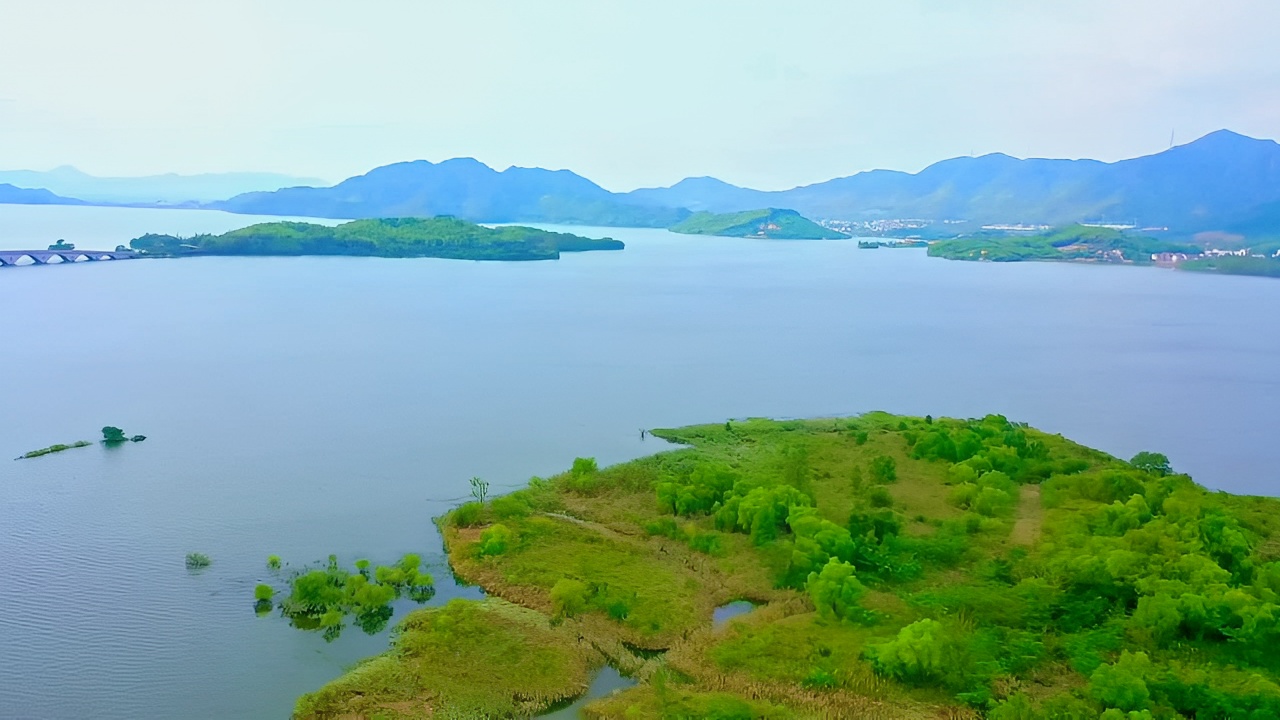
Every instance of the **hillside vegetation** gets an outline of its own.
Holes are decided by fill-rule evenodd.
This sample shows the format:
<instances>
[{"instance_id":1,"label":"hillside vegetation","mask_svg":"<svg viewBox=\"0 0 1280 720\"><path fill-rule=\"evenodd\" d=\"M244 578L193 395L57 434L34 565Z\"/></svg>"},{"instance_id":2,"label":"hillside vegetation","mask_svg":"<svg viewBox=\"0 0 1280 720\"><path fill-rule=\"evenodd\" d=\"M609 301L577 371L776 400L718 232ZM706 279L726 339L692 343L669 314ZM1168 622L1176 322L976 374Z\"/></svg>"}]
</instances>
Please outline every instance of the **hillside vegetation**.
<instances>
[{"instance_id":1,"label":"hillside vegetation","mask_svg":"<svg viewBox=\"0 0 1280 720\"><path fill-rule=\"evenodd\" d=\"M130 244L133 249L153 255L342 255L392 257L427 257L484 260L533 260L558 258L561 252L623 249L623 242L611 239L596 239L517 226L490 228L450 217L361 220L330 226L298 222L278 222L258 224L219 235L200 235L190 238L151 234L134 239Z\"/></svg>"},{"instance_id":2,"label":"hillside vegetation","mask_svg":"<svg viewBox=\"0 0 1280 720\"><path fill-rule=\"evenodd\" d=\"M1182 270L1238 275L1246 275L1268 277L1280 277L1280 258L1272 256L1258 257L1223 256L1219 257L1194 259L1179 263L1177 267Z\"/></svg>"},{"instance_id":3,"label":"hillside vegetation","mask_svg":"<svg viewBox=\"0 0 1280 720\"><path fill-rule=\"evenodd\" d=\"M984 260L1002 262L1010 262L1034 260L1150 263L1152 254L1165 253L1199 254L1200 248L1109 228L1073 225L1046 233L1027 236L1003 235L980 236L933 242L927 251L930 256L956 260Z\"/></svg>"},{"instance_id":4,"label":"hillside vegetation","mask_svg":"<svg viewBox=\"0 0 1280 720\"><path fill-rule=\"evenodd\" d=\"M782 422L753 420L654 432L687 447L604 469L580 457L571 470L506 496L462 505L439 521L455 573L536 621L484 620L495 600L416 611L407 618L394 648L298 702L298 717L510 717L544 707L605 660L639 680L635 687L587 705L588 717L667 718L952 718L1035 719L1268 718L1280 716L1280 501L1208 492L1149 452L1126 462L994 415L978 420L935 420L874 413L856 418ZM719 628L712 625L713 608L735 600L750 600L757 608Z\"/></svg>"},{"instance_id":5,"label":"hillside vegetation","mask_svg":"<svg viewBox=\"0 0 1280 720\"><path fill-rule=\"evenodd\" d=\"M669 229L674 233L712 235L732 237L757 237L775 239L835 239L849 237L842 233L825 228L805 218L793 210L779 209L764 209L721 214L706 212L696 213Z\"/></svg>"}]
</instances>

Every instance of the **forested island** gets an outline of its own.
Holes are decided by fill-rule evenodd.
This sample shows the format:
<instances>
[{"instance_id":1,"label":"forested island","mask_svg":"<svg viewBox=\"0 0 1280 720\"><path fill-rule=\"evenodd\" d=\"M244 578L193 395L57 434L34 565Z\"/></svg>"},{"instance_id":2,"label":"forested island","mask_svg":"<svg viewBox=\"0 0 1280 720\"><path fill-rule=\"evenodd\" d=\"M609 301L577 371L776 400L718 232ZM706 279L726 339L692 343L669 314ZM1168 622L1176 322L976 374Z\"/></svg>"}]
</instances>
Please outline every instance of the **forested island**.
<instances>
[{"instance_id":1,"label":"forested island","mask_svg":"<svg viewBox=\"0 0 1280 720\"><path fill-rule=\"evenodd\" d=\"M519 226L490 228L451 217L393 218L358 220L332 226L298 222L275 222L258 224L218 235L200 235L184 238L168 235L148 234L130 241L130 248L148 255L174 257L197 255L276 256L335 255L405 258L424 257L479 260L533 260L556 259L563 252L624 249L624 243L610 238L595 239Z\"/></svg>"},{"instance_id":2,"label":"forested island","mask_svg":"<svg viewBox=\"0 0 1280 720\"><path fill-rule=\"evenodd\" d=\"M1274 718L1280 712L1280 500L1210 492L1172 470L1165 456L1144 452L1127 462L995 415L969 421L871 414L847 419L734 421L653 433L686 447L604 469L581 457L570 470L505 496L465 503L438 520L455 574L484 588L489 598L414 611L403 621L392 648L297 702L296 718L373 717L393 718L526 716L583 692L592 674L606 662L638 681L634 687L586 705L588 718L816 718L820 717L1150 720L1154 718ZM718 627L711 621L716 607L747 600L756 608Z\"/></svg>"},{"instance_id":3,"label":"forested island","mask_svg":"<svg viewBox=\"0 0 1280 720\"><path fill-rule=\"evenodd\" d=\"M699 212L668 228L674 233L734 237L751 237L775 239L833 239L848 238L845 234L824 227L802 216L793 210L771 208L767 209L728 213Z\"/></svg>"},{"instance_id":4,"label":"forested island","mask_svg":"<svg viewBox=\"0 0 1280 720\"><path fill-rule=\"evenodd\" d=\"M1202 249L1186 243L1171 242L1139 234L1109 228L1078 225L1073 225L1055 231L1032 235L990 234L935 242L929 245L928 252L930 256L954 260L980 260L1007 262L1038 260L1045 261L1075 261L1153 264L1152 255L1166 254L1198 255Z\"/></svg>"}]
</instances>

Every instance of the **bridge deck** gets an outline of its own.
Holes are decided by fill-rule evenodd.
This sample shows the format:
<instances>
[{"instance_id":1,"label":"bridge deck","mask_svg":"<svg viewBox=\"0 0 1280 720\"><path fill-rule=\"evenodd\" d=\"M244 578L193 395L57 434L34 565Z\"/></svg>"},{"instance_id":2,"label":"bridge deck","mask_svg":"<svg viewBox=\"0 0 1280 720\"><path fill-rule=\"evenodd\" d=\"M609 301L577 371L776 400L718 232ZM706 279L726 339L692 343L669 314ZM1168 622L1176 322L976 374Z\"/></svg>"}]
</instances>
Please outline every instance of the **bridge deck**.
<instances>
[{"instance_id":1,"label":"bridge deck","mask_svg":"<svg viewBox=\"0 0 1280 720\"><path fill-rule=\"evenodd\" d=\"M0 250L0 267L7 266L17 266L22 259L29 258L33 264L50 264L73 263L83 260L90 261L119 260L133 259L141 256L131 251L121 252L117 251L75 250ZM53 260L58 257L58 261Z\"/></svg>"}]
</instances>

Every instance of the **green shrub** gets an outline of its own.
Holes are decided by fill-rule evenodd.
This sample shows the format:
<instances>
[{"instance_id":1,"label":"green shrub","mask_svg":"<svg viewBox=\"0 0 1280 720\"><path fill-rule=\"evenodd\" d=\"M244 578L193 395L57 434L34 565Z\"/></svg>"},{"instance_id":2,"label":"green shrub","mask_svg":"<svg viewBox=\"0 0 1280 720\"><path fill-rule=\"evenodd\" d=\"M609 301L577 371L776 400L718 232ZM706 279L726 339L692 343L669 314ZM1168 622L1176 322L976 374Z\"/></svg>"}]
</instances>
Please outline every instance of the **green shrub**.
<instances>
[{"instance_id":1,"label":"green shrub","mask_svg":"<svg viewBox=\"0 0 1280 720\"><path fill-rule=\"evenodd\" d=\"M208 555L198 552L191 552L186 555L185 560L186 568L190 570L206 568L211 565L212 560Z\"/></svg>"},{"instance_id":2,"label":"green shrub","mask_svg":"<svg viewBox=\"0 0 1280 720\"><path fill-rule=\"evenodd\" d=\"M532 512L532 508L522 495L515 494L494 497L490 502L490 508L494 516L503 520L526 517Z\"/></svg>"},{"instance_id":3,"label":"green shrub","mask_svg":"<svg viewBox=\"0 0 1280 720\"><path fill-rule=\"evenodd\" d=\"M256 601L271 601L276 591L270 585L264 584L259 584L255 586L254 595Z\"/></svg>"},{"instance_id":4,"label":"green shrub","mask_svg":"<svg viewBox=\"0 0 1280 720\"><path fill-rule=\"evenodd\" d=\"M282 561L279 555L268 555L267 562L267 567L272 570L279 570L282 566Z\"/></svg>"},{"instance_id":5,"label":"green shrub","mask_svg":"<svg viewBox=\"0 0 1280 720\"><path fill-rule=\"evenodd\" d=\"M1152 664L1146 653L1138 652L1134 653L1124 650L1116 663L1099 667L1091 674L1089 690L1091 695L1108 707L1128 711L1137 711L1147 709L1151 703L1151 695L1145 680L1151 672Z\"/></svg>"},{"instance_id":6,"label":"green shrub","mask_svg":"<svg viewBox=\"0 0 1280 720\"><path fill-rule=\"evenodd\" d=\"M819 689L831 689L839 686L839 681L836 675L832 671L821 668L814 668L808 675L801 680L801 685L808 688Z\"/></svg>"},{"instance_id":7,"label":"green shrub","mask_svg":"<svg viewBox=\"0 0 1280 720\"><path fill-rule=\"evenodd\" d=\"M700 532L696 532L689 536L688 541L690 548L698 552L714 556L722 556L725 552L720 534L713 531L704 533Z\"/></svg>"},{"instance_id":8,"label":"green shrub","mask_svg":"<svg viewBox=\"0 0 1280 720\"><path fill-rule=\"evenodd\" d=\"M478 547L479 556L491 556L503 554L507 551L514 540L515 534L507 526L500 524L495 524L481 532Z\"/></svg>"},{"instance_id":9,"label":"green shrub","mask_svg":"<svg viewBox=\"0 0 1280 720\"><path fill-rule=\"evenodd\" d=\"M484 520L485 508L482 503L472 501L463 504L454 509L449 517L455 527L473 527L482 524Z\"/></svg>"},{"instance_id":10,"label":"green shrub","mask_svg":"<svg viewBox=\"0 0 1280 720\"><path fill-rule=\"evenodd\" d=\"M883 643L868 645L867 656L877 672L900 680L920 682L940 678L946 670L945 659L945 649L947 642L942 624L932 619L922 619L902 628L895 639Z\"/></svg>"},{"instance_id":11,"label":"green shrub","mask_svg":"<svg viewBox=\"0 0 1280 720\"><path fill-rule=\"evenodd\" d=\"M595 458L575 458L569 473L560 477L564 487L569 490L577 493L590 495L598 491L601 481L601 476Z\"/></svg>"},{"instance_id":12,"label":"green shrub","mask_svg":"<svg viewBox=\"0 0 1280 720\"><path fill-rule=\"evenodd\" d=\"M873 622L875 615L858 604L867 589L857 579L854 568L851 564L832 558L820 570L809 575L806 584L806 591L814 603L820 618L863 623Z\"/></svg>"},{"instance_id":13,"label":"green shrub","mask_svg":"<svg viewBox=\"0 0 1280 720\"><path fill-rule=\"evenodd\" d=\"M891 457L881 455L874 458L870 464L870 477L872 482L882 484L892 483L897 480L896 461Z\"/></svg>"},{"instance_id":14,"label":"green shrub","mask_svg":"<svg viewBox=\"0 0 1280 720\"><path fill-rule=\"evenodd\" d=\"M886 488L878 486L872 488L868 494L868 500L872 507L879 508L888 508L893 506L893 497Z\"/></svg>"},{"instance_id":15,"label":"green shrub","mask_svg":"<svg viewBox=\"0 0 1280 720\"><path fill-rule=\"evenodd\" d=\"M580 581L563 577L550 589L550 595L554 616L559 619L573 617L586 610L588 605L588 587Z\"/></svg>"},{"instance_id":16,"label":"green shrub","mask_svg":"<svg viewBox=\"0 0 1280 720\"><path fill-rule=\"evenodd\" d=\"M674 518L668 516L664 516L648 522L645 525L645 531L648 536L661 536L678 540L683 539L684 533Z\"/></svg>"}]
</instances>

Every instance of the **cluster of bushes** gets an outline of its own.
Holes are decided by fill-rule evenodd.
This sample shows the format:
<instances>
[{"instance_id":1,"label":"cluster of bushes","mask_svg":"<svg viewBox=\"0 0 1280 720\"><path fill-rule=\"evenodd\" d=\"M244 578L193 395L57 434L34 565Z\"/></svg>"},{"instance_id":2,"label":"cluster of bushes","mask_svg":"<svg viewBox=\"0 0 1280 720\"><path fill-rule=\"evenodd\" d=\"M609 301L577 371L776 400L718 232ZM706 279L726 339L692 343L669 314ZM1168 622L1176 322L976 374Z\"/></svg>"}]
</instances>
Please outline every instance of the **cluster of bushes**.
<instances>
[{"instance_id":1,"label":"cluster of bushes","mask_svg":"<svg viewBox=\"0 0 1280 720\"><path fill-rule=\"evenodd\" d=\"M421 557L415 554L406 554L395 565L373 566L365 559L356 560L354 572L339 567L336 556L331 555L325 567L296 572L288 578L289 595L279 603L280 610L299 628L323 630L326 640L334 639L340 634L347 616L353 616L357 625L368 634L380 632L393 614L389 603L404 595L419 603L428 601L434 593L433 578L421 570ZM270 610L275 591L270 585L262 584L255 588L255 608L260 612ZM279 568L278 557L272 556L268 561L268 567Z\"/></svg>"},{"instance_id":2,"label":"cluster of bushes","mask_svg":"<svg viewBox=\"0 0 1280 720\"><path fill-rule=\"evenodd\" d=\"M645 524L645 531L648 536L661 536L686 543L691 549L704 554L715 556L724 556L726 549L720 531L704 531L691 523L680 524L672 517L664 516Z\"/></svg>"},{"instance_id":3,"label":"cluster of bushes","mask_svg":"<svg viewBox=\"0 0 1280 720\"><path fill-rule=\"evenodd\" d=\"M1104 720L1148 720L1158 717L1182 716L1206 720L1267 720L1280 716L1280 687L1260 677L1242 678L1240 673L1188 668L1176 665L1159 666L1144 652L1126 651L1121 652L1115 662L1101 665L1091 673L1087 687L1079 695L1059 694L1037 703L1021 692L994 705L988 716L991 720L1048 720L1060 718L1100 718Z\"/></svg>"},{"instance_id":4,"label":"cluster of bushes","mask_svg":"<svg viewBox=\"0 0 1280 720\"><path fill-rule=\"evenodd\" d=\"M603 612L612 619L620 622L627 619L637 601L636 593L611 586L607 583L585 582L570 578L562 578L549 590L553 609L553 619L561 620L593 610Z\"/></svg>"},{"instance_id":5,"label":"cluster of bushes","mask_svg":"<svg viewBox=\"0 0 1280 720\"><path fill-rule=\"evenodd\" d=\"M558 512L563 510L561 502L556 496L551 482L543 478L533 477L525 488L504 495L466 502L453 509L446 518L449 523L455 527L466 528L488 525L496 522L517 520L538 512Z\"/></svg>"},{"instance_id":6,"label":"cluster of bushes","mask_svg":"<svg viewBox=\"0 0 1280 720\"><path fill-rule=\"evenodd\" d=\"M973 469L975 458L960 464L953 465L953 477L959 476L963 479L954 486L948 497L948 501L960 508L973 511L983 516L994 517L1008 515L1017 502L1019 494L1018 487L1005 473L994 470L977 471Z\"/></svg>"},{"instance_id":7,"label":"cluster of bushes","mask_svg":"<svg viewBox=\"0 0 1280 720\"><path fill-rule=\"evenodd\" d=\"M971 581L914 594L910 603L931 617L904 627L895 639L868 647L867 657L879 673L905 682L942 686L1001 720L1068 717L1137 718L1141 717L1256 718L1280 716L1280 689L1266 677L1279 666L1274 648L1280 645L1280 563L1271 551L1259 553L1259 535L1229 496L1206 492L1187 477L1173 474L1164 456L1145 452L1128 464L1112 461L1091 469L1059 461L1061 468L1041 484L1044 506L1064 509L1046 519L1044 540L1034 552L1018 549L976 567ZM1027 477L1025 463L1040 451L1011 455L989 445L986 450L964 457L968 450L938 459L958 458L950 467L953 503L982 515L1000 515L1017 498L1015 476ZM996 677L1017 674L1051 658L1065 662L1090 679L1086 691L1035 702L1017 695L995 704L991 688ZM1170 660L1193 648L1215 659L1191 671ZM934 437L925 448L969 448L971 425L943 442ZM1007 433L1000 441L1004 447L1034 447ZM1220 662L1240 667L1229 682Z\"/></svg>"}]
</instances>

